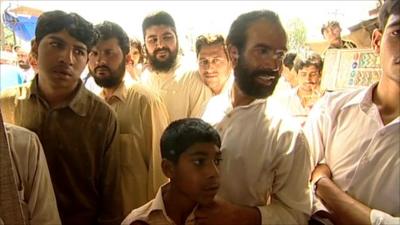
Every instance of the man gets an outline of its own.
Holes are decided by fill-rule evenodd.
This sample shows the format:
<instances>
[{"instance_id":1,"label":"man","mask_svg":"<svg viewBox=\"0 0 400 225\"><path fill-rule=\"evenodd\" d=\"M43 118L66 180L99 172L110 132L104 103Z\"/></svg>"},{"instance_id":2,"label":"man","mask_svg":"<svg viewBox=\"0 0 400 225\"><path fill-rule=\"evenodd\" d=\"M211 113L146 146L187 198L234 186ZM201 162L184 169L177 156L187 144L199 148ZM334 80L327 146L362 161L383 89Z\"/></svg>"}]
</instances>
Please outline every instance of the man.
<instances>
[{"instance_id":1,"label":"man","mask_svg":"<svg viewBox=\"0 0 400 225\"><path fill-rule=\"evenodd\" d=\"M400 53L399 49L400 43L399 33L400 25L400 0L386 0L379 13L379 28L374 31L372 37L372 47L380 57L381 66L383 72L379 82L365 88L330 94L326 94L313 109L306 124L305 131L310 144L316 166L311 178L317 198L327 210L322 211L321 204L315 203L316 218L326 217L335 224L400 224L400 140L398 136L400 132Z\"/></svg>"},{"instance_id":2,"label":"man","mask_svg":"<svg viewBox=\"0 0 400 225\"><path fill-rule=\"evenodd\" d=\"M16 50L17 59L17 63L21 72L23 75L23 83L31 81L34 77L35 73L29 62L29 51L21 47Z\"/></svg>"},{"instance_id":3,"label":"man","mask_svg":"<svg viewBox=\"0 0 400 225\"><path fill-rule=\"evenodd\" d=\"M274 91L273 95L281 94L282 93L286 93L297 86L297 78L296 80L297 75L295 71L294 70L294 61L297 55L297 53L291 52L287 53L286 53L283 59L283 63L281 75L275 88Z\"/></svg>"},{"instance_id":4,"label":"man","mask_svg":"<svg viewBox=\"0 0 400 225\"><path fill-rule=\"evenodd\" d=\"M277 14L271 11L263 10L243 14L236 19L231 26L227 40L229 53L233 64L235 80L231 90L224 95L217 96L210 100L203 118L216 126L221 136L222 142L221 150L223 159L220 165L220 171L221 183L219 196L230 202L216 201L213 205L199 208L197 215L199 224L296 224L306 224L311 210L311 197L308 185L308 180L310 172L310 161L307 144L299 126L292 122L268 114L266 108L266 97L271 95L278 80L286 47L287 37Z\"/></svg>"},{"instance_id":5,"label":"man","mask_svg":"<svg viewBox=\"0 0 400 225\"><path fill-rule=\"evenodd\" d=\"M346 49L357 48L357 46L352 42L348 40L342 40L341 35L341 29L340 24L336 21L329 21L321 27L321 33L329 45L327 49L323 52L325 52L329 49Z\"/></svg>"},{"instance_id":6,"label":"man","mask_svg":"<svg viewBox=\"0 0 400 225\"><path fill-rule=\"evenodd\" d=\"M271 96L268 100L268 107L271 112L278 113L286 113L293 117L302 126L303 126L313 105L319 98L321 94L320 88L321 74L323 67L322 59L319 54L310 52L305 56L297 56L294 62L294 71L297 73L298 87L287 91L287 92Z\"/></svg>"},{"instance_id":7,"label":"man","mask_svg":"<svg viewBox=\"0 0 400 225\"><path fill-rule=\"evenodd\" d=\"M32 49L37 57L39 72L32 82L2 93L0 101L5 121L19 125L34 131L40 137L47 160L55 192L62 224L119 224L122 220L122 214L120 182L119 129L115 114L112 109L99 98L84 88L80 76L87 63L89 50L93 44L96 34L91 24L77 14L57 10L44 13L39 17L35 33L35 42Z\"/></svg>"},{"instance_id":8,"label":"man","mask_svg":"<svg viewBox=\"0 0 400 225\"><path fill-rule=\"evenodd\" d=\"M15 64L16 59L14 54L6 51L0 51L0 91L4 90L11 87L17 86L23 83L23 75L16 65Z\"/></svg>"},{"instance_id":9,"label":"man","mask_svg":"<svg viewBox=\"0 0 400 225\"><path fill-rule=\"evenodd\" d=\"M196 48L196 52L199 69L199 73L202 80L212 91L215 96L226 90L232 85L233 80L231 63L229 59L224 37L222 35L214 34L209 34L207 35L202 35L198 36L195 44Z\"/></svg>"},{"instance_id":10,"label":"man","mask_svg":"<svg viewBox=\"0 0 400 225\"><path fill-rule=\"evenodd\" d=\"M200 117L206 103L212 95L211 90L204 84L196 73L196 69L189 70L186 66L181 64L181 58L177 56L179 47L175 23L172 17L164 11L160 11L149 15L145 18L142 24L146 54L148 58L149 67L142 74L141 81L161 97L168 111L170 121L190 117Z\"/></svg>"},{"instance_id":11,"label":"man","mask_svg":"<svg viewBox=\"0 0 400 225\"><path fill-rule=\"evenodd\" d=\"M0 137L1 141L5 141L7 145L1 145L5 149L0 149L0 151L6 151L5 154L1 153L0 168L3 170L8 170L4 166L5 160L10 159L13 173L18 189L18 199L14 199L15 203L21 207L25 224L42 225L52 225L61 224L58 211L52 184L42 146L36 134L24 128L6 123L0 125L0 135L5 135L5 140ZM2 211L4 202L0 202L0 224L14 224L19 220L10 214L10 210ZM4 186L0 190L0 195L5 195L12 196ZM4 184L6 177L1 177L2 185ZM0 111L0 123L3 123L2 116ZM6 220L8 217L12 217L11 222Z\"/></svg>"},{"instance_id":12,"label":"man","mask_svg":"<svg viewBox=\"0 0 400 225\"><path fill-rule=\"evenodd\" d=\"M121 159L120 163L122 167L122 194L124 197L125 210L124 217L132 210L153 199L158 189L166 180L161 169L161 158L159 146L159 142L162 132L168 124L168 117L165 107L157 97L147 89L140 84L135 84L129 87L125 82L124 78L126 71L126 64L129 59L129 38L123 29L118 24L106 21L95 26L97 32L100 36L96 44L92 49L89 55L89 70L96 83L103 88L100 96L116 111L120 126L120 137Z\"/></svg>"}]
</instances>

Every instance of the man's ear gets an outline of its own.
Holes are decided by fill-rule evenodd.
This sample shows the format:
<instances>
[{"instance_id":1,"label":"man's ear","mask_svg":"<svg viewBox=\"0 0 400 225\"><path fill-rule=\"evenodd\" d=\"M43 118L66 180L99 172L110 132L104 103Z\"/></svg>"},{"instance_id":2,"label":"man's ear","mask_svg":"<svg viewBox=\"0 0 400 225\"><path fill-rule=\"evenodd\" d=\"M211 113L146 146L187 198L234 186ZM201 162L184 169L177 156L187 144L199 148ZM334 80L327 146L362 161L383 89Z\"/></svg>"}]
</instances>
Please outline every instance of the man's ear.
<instances>
[{"instance_id":1,"label":"man's ear","mask_svg":"<svg viewBox=\"0 0 400 225\"><path fill-rule=\"evenodd\" d=\"M32 55L37 61L38 59L38 47L39 43L35 40L37 39L35 39L32 44L31 51L33 53Z\"/></svg>"},{"instance_id":2,"label":"man's ear","mask_svg":"<svg viewBox=\"0 0 400 225\"><path fill-rule=\"evenodd\" d=\"M228 45L228 50L229 54L232 64L233 68L237 65L239 56L239 51L237 47L236 46L230 45L229 47Z\"/></svg>"},{"instance_id":3,"label":"man's ear","mask_svg":"<svg viewBox=\"0 0 400 225\"><path fill-rule=\"evenodd\" d=\"M378 55L380 52L380 47L382 36L382 32L377 29L376 29L373 31L371 43L371 47Z\"/></svg>"},{"instance_id":4,"label":"man's ear","mask_svg":"<svg viewBox=\"0 0 400 225\"><path fill-rule=\"evenodd\" d=\"M175 174L175 165L171 161L166 159L162 159L161 165L163 173L164 173L164 175L170 179L173 179Z\"/></svg>"}]
</instances>

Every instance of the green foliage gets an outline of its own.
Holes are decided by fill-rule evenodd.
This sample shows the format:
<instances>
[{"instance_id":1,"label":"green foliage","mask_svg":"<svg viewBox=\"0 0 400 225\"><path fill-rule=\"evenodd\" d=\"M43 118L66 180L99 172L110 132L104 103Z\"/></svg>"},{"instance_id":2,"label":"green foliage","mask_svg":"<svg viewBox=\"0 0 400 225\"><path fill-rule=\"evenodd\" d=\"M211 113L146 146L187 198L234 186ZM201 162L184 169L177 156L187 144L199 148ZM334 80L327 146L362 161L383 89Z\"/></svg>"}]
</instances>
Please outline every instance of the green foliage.
<instances>
[{"instance_id":1,"label":"green foliage","mask_svg":"<svg viewBox=\"0 0 400 225\"><path fill-rule=\"evenodd\" d=\"M305 47L306 40L307 36L307 30L303 21L299 18L295 18L291 20L286 24L285 28L288 35L288 49L291 50L298 52Z\"/></svg>"}]
</instances>

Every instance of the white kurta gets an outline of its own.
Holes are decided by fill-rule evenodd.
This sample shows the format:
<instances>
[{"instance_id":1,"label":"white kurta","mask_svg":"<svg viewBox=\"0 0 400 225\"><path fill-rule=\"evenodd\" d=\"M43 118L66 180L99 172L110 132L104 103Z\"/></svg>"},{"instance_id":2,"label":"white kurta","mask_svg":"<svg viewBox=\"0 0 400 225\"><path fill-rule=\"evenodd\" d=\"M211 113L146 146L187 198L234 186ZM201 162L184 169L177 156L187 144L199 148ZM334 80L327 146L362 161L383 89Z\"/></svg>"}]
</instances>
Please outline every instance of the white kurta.
<instances>
[{"instance_id":1,"label":"white kurta","mask_svg":"<svg viewBox=\"0 0 400 225\"><path fill-rule=\"evenodd\" d=\"M215 126L222 138L222 160L220 168L221 185L219 195L225 199L234 203L259 208L262 218L262 224L307 224L308 219L311 212L311 196L308 184L311 166L308 146L299 126L295 122L285 121L277 117L271 117L266 111L266 100L255 100L249 105L232 108L229 91L224 95L218 95L211 99L203 116L204 120Z\"/></svg>"},{"instance_id":2,"label":"white kurta","mask_svg":"<svg viewBox=\"0 0 400 225\"><path fill-rule=\"evenodd\" d=\"M161 97L167 109L169 115L170 121L190 117L200 117L202 114L207 101L211 98L212 94L211 90L202 82L198 74L197 70L190 70L184 66L180 66L179 62L176 66L166 73L160 72L153 72L147 69L142 73L140 82L144 84Z\"/></svg>"},{"instance_id":3,"label":"white kurta","mask_svg":"<svg viewBox=\"0 0 400 225\"><path fill-rule=\"evenodd\" d=\"M400 116L387 125L383 124L377 107L372 101L372 92L375 84L367 88L353 90L341 93L328 93L314 107L305 126L305 132L310 144L314 164L324 162L330 167L333 180L342 190L371 208L386 212L386 215L375 210L371 215L371 223L381 220L385 224L400 224L400 218L395 219L390 216L400 217L400 211L400 124Z\"/></svg>"}]
</instances>

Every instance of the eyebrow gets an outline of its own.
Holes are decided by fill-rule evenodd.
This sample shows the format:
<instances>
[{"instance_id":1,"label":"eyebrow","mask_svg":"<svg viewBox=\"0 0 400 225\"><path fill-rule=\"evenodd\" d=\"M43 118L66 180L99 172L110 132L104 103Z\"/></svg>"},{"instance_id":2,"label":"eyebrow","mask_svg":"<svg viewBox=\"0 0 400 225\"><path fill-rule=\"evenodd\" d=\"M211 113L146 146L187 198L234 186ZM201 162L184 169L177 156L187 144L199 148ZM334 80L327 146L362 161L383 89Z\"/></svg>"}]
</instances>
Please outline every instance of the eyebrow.
<instances>
[{"instance_id":1,"label":"eyebrow","mask_svg":"<svg viewBox=\"0 0 400 225\"><path fill-rule=\"evenodd\" d=\"M287 51L287 48L285 47L281 49L275 49L270 46L271 45L263 44L257 44L253 47L258 48L262 48L260 47L265 48L271 49L277 51L277 50L282 51Z\"/></svg>"},{"instance_id":2,"label":"eyebrow","mask_svg":"<svg viewBox=\"0 0 400 225\"><path fill-rule=\"evenodd\" d=\"M53 35L49 36L49 39L51 39L61 42L65 44L66 42L65 40L57 36ZM78 48L78 49L87 51L87 50L86 46L82 45L73 45L73 47Z\"/></svg>"}]
</instances>

